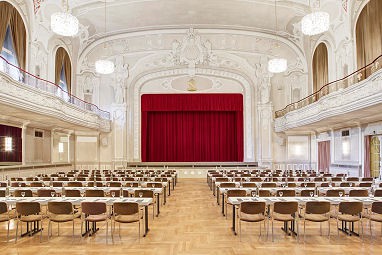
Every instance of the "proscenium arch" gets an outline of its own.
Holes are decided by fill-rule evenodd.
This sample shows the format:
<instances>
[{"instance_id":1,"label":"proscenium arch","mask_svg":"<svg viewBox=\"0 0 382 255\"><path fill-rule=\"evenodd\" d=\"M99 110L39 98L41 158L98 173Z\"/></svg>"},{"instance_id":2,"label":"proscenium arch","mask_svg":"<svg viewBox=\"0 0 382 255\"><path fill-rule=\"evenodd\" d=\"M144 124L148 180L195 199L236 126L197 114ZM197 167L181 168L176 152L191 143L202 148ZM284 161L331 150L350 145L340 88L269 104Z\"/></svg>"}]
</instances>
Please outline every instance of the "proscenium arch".
<instances>
[{"instance_id":1,"label":"proscenium arch","mask_svg":"<svg viewBox=\"0 0 382 255\"><path fill-rule=\"evenodd\" d=\"M244 140L244 161L250 162L254 162L256 153L255 154L256 147L254 146L254 142L256 131L256 126L253 121L256 111L255 109L256 105L256 101L251 98L256 98L254 94L255 94L254 86L249 78L241 74L225 70L209 68L196 68L196 75L215 77L220 77L238 82L243 88L243 100ZM133 110L132 124L133 128L133 161L141 161L141 104L140 100L142 87L148 82L154 80L169 77L188 75L189 68L175 68L170 70L157 71L142 75L134 80L132 82L131 90L129 90L129 96L135 104L131 106Z\"/></svg>"}]
</instances>

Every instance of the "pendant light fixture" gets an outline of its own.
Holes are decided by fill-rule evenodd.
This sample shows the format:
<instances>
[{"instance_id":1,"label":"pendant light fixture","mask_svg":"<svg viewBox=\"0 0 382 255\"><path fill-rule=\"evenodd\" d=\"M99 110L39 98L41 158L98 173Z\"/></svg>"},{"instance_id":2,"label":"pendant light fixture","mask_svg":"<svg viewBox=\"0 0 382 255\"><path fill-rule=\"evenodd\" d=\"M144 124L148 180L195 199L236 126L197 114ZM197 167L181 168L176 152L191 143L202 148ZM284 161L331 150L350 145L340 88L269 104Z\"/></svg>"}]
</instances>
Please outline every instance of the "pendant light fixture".
<instances>
[{"instance_id":1,"label":"pendant light fixture","mask_svg":"<svg viewBox=\"0 0 382 255\"><path fill-rule=\"evenodd\" d=\"M100 59L95 62L95 68L97 73L104 74L110 74L114 72L115 67L113 62L104 58L105 59ZM106 15L106 1L108 0L105 0L104 5L104 19L105 37L106 35L107 28ZM106 42L104 42L104 52L106 52Z\"/></svg>"},{"instance_id":2,"label":"pendant light fixture","mask_svg":"<svg viewBox=\"0 0 382 255\"><path fill-rule=\"evenodd\" d=\"M66 4L64 7L65 11L63 12L57 12L52 14L51 17L51 28L53 32L59 35L66 36L74 36L78 33L79 29L79 22L77 18L71 14L70 15L69 9L68 0L66 0Z\"/></svg>"},{"instance_id":3,"label":"pendant light fixture","mask_svg":"<svg viewBox=\"0 0 382 255\"><path fill-rule=\"evenodd\" d=\"M304 16L301 21L301 25L302 33L309 36L320 34L329 30L330 22L330 17L329 13L321 11L315 11L317 12L312 12ZM309 7L311 7L311 3L309 0ZM318 10L320 7L320 0L319 3Z\"/></svg>"},{"instance_id":4,"label":"pendant light fixture","mask_svg":"<svg viewBox=\"0 0 382 255\"><path fill-rule=\"evenodd\" d=\"M287 59L283 58L276 57L271 59L268 62L268 71L272 73L281 73L287 70ZM277 0L275 0L275 35L276 35L278 30L277 11ZM277 48L277 44L276 43L275 48Z\"/></svg>"}]
</instances>

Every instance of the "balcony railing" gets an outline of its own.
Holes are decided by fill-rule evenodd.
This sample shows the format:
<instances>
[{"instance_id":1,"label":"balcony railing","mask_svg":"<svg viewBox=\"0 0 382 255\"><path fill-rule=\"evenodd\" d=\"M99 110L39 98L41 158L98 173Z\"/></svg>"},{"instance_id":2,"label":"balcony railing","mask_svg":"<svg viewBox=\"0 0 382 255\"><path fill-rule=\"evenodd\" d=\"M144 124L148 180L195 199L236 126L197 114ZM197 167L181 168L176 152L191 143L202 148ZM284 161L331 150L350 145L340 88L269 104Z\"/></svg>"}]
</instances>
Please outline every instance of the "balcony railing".
<instances>
[{"instance_id":1,"label":"balcony railing","mask_svg":"<svg viewBox=\"0 0 382 255\"><path fill-rule=\"evenodd\" d=\"M346 88L356 84L360 82L368 77L375 72L382 68L382 55L381 55L372 62L366 66L339 80L324 85L321 89L314 93L296 102L289 104L285 108L275 112L275 118L283 117L285 115L290 112L304 107L317 101L323 97L329 94Z\"/></svg>"},{"instance_id":2,"label":"balcony railing","mask_svg":"<svg viewBox=\"0 0 382 255\"><path fill-rule=\"evenodd\" d=\"M0 72L6 73L10 76L15 80L27 86L35 88L54 95L71 104L75 105L80 108L86 110L90 111L96 114L100 117L104 119L110 120L110 113L106 111L101 110L95 105L91 103L86 102L67 92L57 85L49 81L40 78L10 63L0 55Z\"/></svg>"}]
</instances>

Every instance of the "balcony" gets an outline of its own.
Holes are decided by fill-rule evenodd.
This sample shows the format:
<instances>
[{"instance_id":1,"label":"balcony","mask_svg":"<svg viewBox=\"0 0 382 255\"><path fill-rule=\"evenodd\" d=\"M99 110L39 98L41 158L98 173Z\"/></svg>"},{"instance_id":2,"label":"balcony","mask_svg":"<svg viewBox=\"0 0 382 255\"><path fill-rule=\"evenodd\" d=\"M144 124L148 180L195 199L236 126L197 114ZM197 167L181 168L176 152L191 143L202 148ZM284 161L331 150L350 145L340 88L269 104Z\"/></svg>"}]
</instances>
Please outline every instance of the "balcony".
<instances>
[{"instance_id":1,"label":"balcony","mask_svg":"<svg viewBox=\"0 0 382 255\"><path fill-rule=\"evenodd\" d=\"M328 127L336 129L378 121L382 120L382 55L369 65L355 72L344 78L326 85L315 93L297 102L290 104L283 109L275 112L275 132L294 131L323 131L328 129Z\"/></svg>"},{"instance_id":2,"label":"balcony","mask_svg":"<svg viewBox=\"0 0 382 255\"><path fill-rule=\"evenodd\" d=\"M102 132L110 132L110 113L100 109L95 105L84 101L70 94L51 82L44 80L14 66L0 56L0 110L3 119L14 120L25 120L47 128L55 128L59 127L74 130L98 130Z\"/></svg>"}]
</instances>

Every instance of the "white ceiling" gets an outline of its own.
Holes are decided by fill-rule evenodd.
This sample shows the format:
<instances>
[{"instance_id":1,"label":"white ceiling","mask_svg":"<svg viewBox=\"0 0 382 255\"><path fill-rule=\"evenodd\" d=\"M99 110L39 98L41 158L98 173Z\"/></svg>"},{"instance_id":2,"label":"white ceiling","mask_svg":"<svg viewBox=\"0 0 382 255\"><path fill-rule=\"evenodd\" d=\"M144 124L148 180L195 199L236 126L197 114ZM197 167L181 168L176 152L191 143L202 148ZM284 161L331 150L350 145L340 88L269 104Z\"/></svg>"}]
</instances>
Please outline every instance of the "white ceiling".
<instances>
[{"instance_id":1,"label":"white ceiling","mask_svg":"<svg viewBox=\"0 0 382 255\"><path fill-rule=\"evenodd\" d=\"M107 0L108 33L112 33L173 27L191 27L189 26L214 28L218 27L237 28L242 28L254 30L274 30L275 26L275 0ZM103 33L105 28L104 23L104 1L100 0L69 0L69 6L72 11L79 19L83 25L90 26L95 33ZM309 11L309 0L297 0L281 1L277 1L278 30L284 30L291 21L300 19L303 15ZM50 12L55 12L62 1L57 0L45 2L46 13L50 16Z\"/></svg>"}]
</instances>

